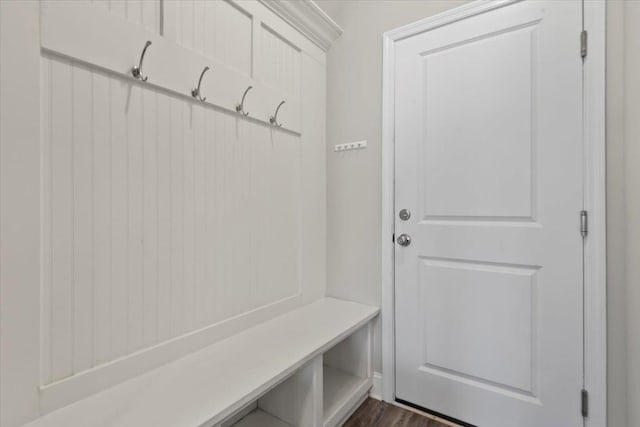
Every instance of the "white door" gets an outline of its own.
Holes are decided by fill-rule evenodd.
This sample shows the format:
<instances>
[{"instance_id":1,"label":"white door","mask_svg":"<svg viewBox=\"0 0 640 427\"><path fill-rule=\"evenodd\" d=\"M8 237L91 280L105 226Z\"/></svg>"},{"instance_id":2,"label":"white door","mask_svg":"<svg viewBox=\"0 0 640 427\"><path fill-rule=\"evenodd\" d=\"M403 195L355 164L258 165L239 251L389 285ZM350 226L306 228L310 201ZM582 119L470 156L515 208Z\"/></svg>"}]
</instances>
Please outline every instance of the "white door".
<instances>
[{"instance_id":1,"label":"white door","mask_svg":"<svg viewBox=\"0 0 640 427\"><path fill-rule=\"evenodd\" d=\"M441 26L396 43L395 153L395 195L396 395L399 399L480 427L581 427L580 392L583 382L583 347L582 238L579 225L582 206L582 61L580 55L581 1L538 1L520 2ZM403 233L411 238L410 245L401 246ZM409 219L400 219L402 208L411 212Z\"/></svg>"}]
</instances>

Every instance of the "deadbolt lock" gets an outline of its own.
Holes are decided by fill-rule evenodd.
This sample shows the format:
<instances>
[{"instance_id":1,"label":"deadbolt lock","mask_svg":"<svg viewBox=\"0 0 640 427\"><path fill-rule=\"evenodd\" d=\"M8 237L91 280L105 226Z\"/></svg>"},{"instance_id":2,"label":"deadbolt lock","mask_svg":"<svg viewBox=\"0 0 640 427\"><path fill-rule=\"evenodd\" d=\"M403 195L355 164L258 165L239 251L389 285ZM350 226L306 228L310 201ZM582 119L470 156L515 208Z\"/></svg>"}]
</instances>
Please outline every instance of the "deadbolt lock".
<instances>
[{"instance_id":1,"label":"deadbolt lock","mask_svg":"<svg viewBox=\"0 0 640 427\"><path fill-rule=\"evenodd\" d=\"M411 216L411 212L407 209L403 209L399 211L399 216L401 220L405 221L409 220Z\"/></svg>"}]
</instances>

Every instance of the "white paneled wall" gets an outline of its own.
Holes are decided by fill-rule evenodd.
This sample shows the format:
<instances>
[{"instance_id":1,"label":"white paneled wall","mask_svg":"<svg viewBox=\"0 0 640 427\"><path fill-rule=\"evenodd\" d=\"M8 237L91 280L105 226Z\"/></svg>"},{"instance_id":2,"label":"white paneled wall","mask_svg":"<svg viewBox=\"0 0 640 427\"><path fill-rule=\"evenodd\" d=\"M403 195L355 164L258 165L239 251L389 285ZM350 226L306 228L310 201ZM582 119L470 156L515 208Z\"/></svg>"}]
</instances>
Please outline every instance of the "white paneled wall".
<instances>
[{"instance_id":1,"label":"white paneled wall","mask_svg":"<svg viewBox=\"0 0 640 427\"><path fill-rule=\"evenodd\" d=\"M258 1L84 0L41 0L37 2L0 2L0 21L21 43L12 46L3 41L2 62L0 132L12 132L0 141L2 170L0 217L2 323L0 369L2 376L0 425L14 427L176 359L325 295L326 284L325 131L325 52ZM144 83L130 75L147 40L152 41L143 65ZM212 67L203 80L204 103L190 95L205 65ZM28 126L16 127L10 111L32 111ZM248 118L236 113L235 106L248 86L254 86L245 102ZM268 122L280 100L286 101L279 115L280 129ZM7 89L20 84L20 95ZM17 18L21 26L8 25ZM15 63L30 65L13 69Z\"/></svg>"},{"instance_id":2,"label":"white paneled wall","mask_svg":"<svg viewBox=\"0 0 640 427\"><path fill-rule=\"evenodd\" d=\"M286 133L274 134L266 127L161 91L123 82L120 78L60 58L45 56L42 61L42 112L43 244L42 281L43 285L42 382L47 384L180 335L299 293L298 257L300 242L300 137Z\"/></svg>"},{"instance_id":3,"label":"white paneled wall","mask_svg":"<svg viewBox=\"0 0 640 427\"><path fill-rule=\"evenodd\" d=\"M177 40L180 45L193 50L209 58L215 59L230 66L248 76L252 76L253 19L251 15L238 5L227 1L183 0L175 3L176 11L176 26Z\"/></svg>"},{"instance_id":4,"label":"white paneled wall","mask_svg":"<svg viewBox=\"0 0 640 427\"><path fill-rule=\"evenodd\" d=\"M134 24L138 24L155 33L161 33L161 23L162 1L158 0L84 0L90 1L94 6L108 10L115 15L123 18Z\"/></svg>"},{"instance_id":5,"label":"white paneled wall","mask_svg":"<svg viewBox=\"0 0 640 427\"><path fill-rule=\"evenodd\" d=\"M259 63L259 79L265 83L271 86L284 91L288 94L297 97L300 93L300 72L301 52L297 47L266 25L262 24L259 30L259 57L261 60Z\"/></svg>"}]
</instances>

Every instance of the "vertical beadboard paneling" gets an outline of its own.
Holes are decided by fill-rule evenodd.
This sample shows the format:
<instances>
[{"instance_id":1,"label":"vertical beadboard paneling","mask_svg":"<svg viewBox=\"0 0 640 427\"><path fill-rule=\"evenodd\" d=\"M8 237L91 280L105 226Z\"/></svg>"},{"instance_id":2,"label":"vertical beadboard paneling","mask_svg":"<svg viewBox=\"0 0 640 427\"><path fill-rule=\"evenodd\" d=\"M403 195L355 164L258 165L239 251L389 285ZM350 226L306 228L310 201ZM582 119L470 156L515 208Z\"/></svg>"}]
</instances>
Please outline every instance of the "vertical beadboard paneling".
<instances>
[{"instance_id":1,"label":"vertical beadboard paneling","mask_svg":"<svg viewBox=\"0 0 640 427\"><path fill-rule=\"evenodd\" d=\"M194 49L194 6L195 0L184 0L177 2L177 13L178 43L187 48Z\"/></svg>"},{"instance_id":2,"label":"vertical beadboard paneling","mask_svg":"<svg viewBox=\"0 0 640 427\"><path fill-rule=\"evenodd\" d=\"M93 296L93 254L94 250L93 231L93 130L93 76L87 69L72 67L73 81L73 161L73 235L74 239L73 246L74 285L73 314L74 323L73 340L73 372L79 372L91 368L93 360L92 350Z\"/></svg>"},{"instance_id":3,"label":"vertical beadboard paneling","mask_svg":"<svg viewBox=\"0 0 640 427\"><path fill-rule=\"evenodd\" d=\"M126 16L130 22L143 25L142 6L143 1L134 0L134 1L128 0L125 2Z\"/></svg>"},{"instance_id":4,"label":"vertical beadboard paneling","mask_svg":"<svg viewBox=\"0 0 640 427\"><path fill-rule=\"evenodd\" d=\"M127 244L128 252L127 319L127 354L142 348L143 340L143 238L142 230L143 224L143 171L144 167L143 156L143 109L142 98L144 89L138 85L130 85L127 90L128 94L126 109L127 137L127 168L126 172L127 182Z\"/></svg>"},{"instance_id":5,"label":"vertical beadboard paneling","mask_svg":"<svg viewBox=\"0 0 640 427\"><path fill-rule=\"evenodd\" d=\"M298 272L300 244L300 138L193 101L55 56L43 56L42 77L42 232L42 381L45 385L290 296L301 291Z\"/></svg>"},{"instance_id":6,"label":"vertical beadboard paneling","mask_svg":"<svg viewBox=\"0 0 640 427\"><path fill-rule=\"evenodd\" d=\"M162 341L172 337L171 323L172 258L172 193L172 176L171 137L172 133L171 110L171 99L162 93L158 93L157 122L158 126L157 137L157 183L158 191L157 195L158 211L158 253L157 296L158 300L157 313L158 323L157 327L158 341Z\"/></svg>"},{"instance_id":7,"label":"vertical beadboard paneling","mask_svg":"<svg viewBox=\"0 0 640 427\"><path fill-rule=\"evenodd\" d=\"M227 228L220 225L224 223L225 197L226 184L224 171L226 146L223 131L223 120L227 116L218 114L211 110L208 110L207 122L212 124L212 137L209 143L211 153L210 184L212 195L209 200L209 204L211 211L209 218L211 222L207 241L212 245L212 257L207 261L211 262L209 271L214 282L212 305L211 322L217 322L225 317L225 299L227 287L223 285L226 281L225 274L225 263L228 247L225 234Z\"/></svg>"},{"instance_id":8,"label":"vertical beadboard paneling","mask_svg":"<svg viewBox=\"0 0 640 427\"><path fill-rule=\"evenodd\" d=\"M217 2L217 12L214 20L207 16L207 22L211 22L212 20L216 23L217 29L219 52L216 57L223 62L250 76L251 70L252 30L252 17L240 8L240 6L226 1Z\"/></svg>"},{"instance_id":9,"label":"vertical beadboard paneling","mask_svg":"<svg viewBox=\"0 0 640 427\"><path fill-rule=\"evenodd\" d=\"M128 191L127 168L128 159L127 155L126 120L128 84L118 80L110 79L111 101L111 175L112 179L111 190L111 216L112 220L111 253L111 329L111 346L109 360L113 359L126 354L127 333L128 325L128 256L128 224L127 199Z\"/></svg>"},{"instance_id":10,"label":"vertical beadboard paneling","mask_svg":"<svg viewBox=\"0 0 640 427\"><path fill-rule=\"evenodd\" d=\"M158 125L157 121L159 112L158 93L151 91L144 91L142 108L143 114L143 189L142 193L143 207L143 231L142 235L143 253L143 303L142 307L143 319L143 346L148 346L157 342L158 317L158 289L159 285L158 270L158 244L159 224L158 220L159 212L158 196L159 192L158 183L158 153L157 149L158 137Z\"/></svg>"},{"instance_id":11,"label":"vertical beadboard paneling","mask_svg":"<svg viewBox=\"0 0 640 427\"><path fill-rule=\"evenodd\" d=\"M236 288L235 300L237 305L246 311L250 306L251 267L253 255L250 251L252 236L247 232L250 227L243 227L242 224L247 224L251 217L252 207L248 206L247 198L250 194L249 182L252 175L246 165L249 158L247 134L251 125L244 121L234 121L234 169L234 208L233 216L230 220L234 227L234 236L236 236L233 257L233 269L238 273L238 282L242 284Z\"/></svg>"},{"instance_id":12,"label":"vertical beadboard paneling","mask_svg":"<svg viewBox=\"0 0 640 427\"><path fill-rule=\"evenodd\" d=\"M214 232L218 216L216 210L219 200L216 191L216 147L219 141L215 138L216 126L216 114L211 110L203 108L203 123L204 127L202 148L203 152L202 159L204 193L206 196L202 204L204 229L200 236L204 249L202 254L203 266L202 276L204 281L203 286L203 299L210 302L205 304L203 316L206 322L211 323L215 322L219 304L219 279L217 265L217 249L220 245L219 237Z\"/></svg>"},{"instance_id":13,"label":"vertical beadboard paneling","mask_svg":"<svg viewBox=\"0 0 640 427\"><path fill-rule=\"evenodd\" d=\"M110 360L111 328L112 254L112 210L111 206L112 194L112 187L111 108L110 80L104 75L97 73L93 73L93 107L93 257L93 332L93 367Z\"/></svg>"},{"instance_id":14,"label":"vertical beadboard paneling","mask_svg":"<svg viewBox=\"0 0 640 427\"><path fill-rule=\"evenodd\" d=\"M275 268L275 277L272 282L278 284L269 290L269 299L280 299L298 291L299 245L299 221L291 221L291 218L300 218L300 207L299 203L300 187L299 173L300 161L300 147L297 138L289 134L279 133L274 133L273 158L272 168L278 173L271 173L274 179L272 183L273 199L278 201L273 206L273 212L270 218L271 226L275 232L269 237L274 240L288 235L292 242L281 247L279 253L273 255L270 261Z\"/></svg>"},{"instance_id":15,"label":"vertical beadboard paneling","mask_svg":"<svg viewBox=\"0 0 640 427\"><path fill-rule=\"evenodd\" d=\"M170 120L171 126L171 215L171 318L172 336L178 336L184 329L184 295L182 286L184 282L184 210L184 182L183 169L184 147L182 137L184 133L183 110L183 103L179 100L171 98L171 116Z\"/></svg>"},{"instance_id":16,"label":"vertical beadboard paneling","mask_svg":"<svg viewBox=\"0 0 640 427\"><path fill-rule=\"evenodd\" d=\"M264 166L272 163L271 152L268 148L270 144L268 132L262 128L257 127L253 129L255 141L261 141L253 145L253 163L252 167L255 171L253 180L255 207L256 211L262 213L253 218L256 224L255 241L255 251L259 254L267 254L268 250L269 235L271 231L271 227L267 219L271 217L269 212L270 200L270 189L269 174L265 174ZM268 257L264 256L258 256L255 260L255 268L253 280L256 284L253 296L254 304L259 305L263 304L269 291L266 287L260 285L262 280L269 281L269 276L268 269L270 265Z\"/></svg>"},{"instance_id":17,"label":"vertical beadboard paneling","mask_svg":"<svg viewBox=\"0 0 640 427\"><path fill-rule=\"evenodd\" d=\"M205 52L204 46L205 40L205 34L204 32L206 16L205 13L205 5L206 1L198 0L193 1L193 11L192 20L189 26L190 26L193 34L193 42L192 49L197 52L201 53Z\"/></svg>"},{"instance_id":18,"label":"vertical beadboard paneling","mask_svg":"<svg viewBox=\"0 0 640 427\"><path fill-rule=\"evenodd\" d=\"M208 196L204 182L206 163L206 156L205 151L206 137L205 108L195 103L193 111L194 145L194 192L195 196L194 205L194 299L195 306L194 308L195 326L196 328L208 325L206 317L206 307L209 300L206 290L208 282L204 274L206 243L204 239L206 235L207 225L204 210Z\"/></svg>"},{"instance_id":19,"label":"vertical beadboard paneling","mask_svg":"<svg viewBox=\"0 0 640 427\"><path fill-rule=\"evenodd\" d=\"M145 28L151 31L159 34L161 27L161 13L163 0L91 0L91 3L96 7L110 11L113 14L121 18L126 19L130 22L141 25Z\"/></svg>"},{"instance_id":20,"label":"vertical beadboard paneling","mask_svg":"<svg viewBox=\"0 0 640 427\"><path fill-rule=\"evenodd\" d=\"M288 95L298 98L300 95L301 61L301 53L300 49L292 44L266 25L262 24L260 28L259 46L260 52L255 58L260 61L257 67L260 71L258 78L265 83L277 89L285 91Z\"/></svg>"},{"instance_id":21,"label":"vertical beadboard paneling","mask_svg":"<svg viewBox=\"0 0 640 427\"><path fill-rule=\"evenodd\" d=\"M242 5L223 0L210 1L202 0L183 0L176 2L177 14L177 27L178 43L207 57L216 59L236 69L246 75L250 76L252 72L252 16L242 9Z\"/></svg>"},{"instance_id":22,"label":"vertical beadboard paneling","mask_svg":"<svg viewBox=\"0 0 640 427\"><path fill-rule=\"evenodd\" d=\"M123 0L94 0L93 4L107 3L107 9L113 14L123 19L127 19L127 13L128 11L127 6L127 2Z\"/></svg>"},{"instance_id":23,"label":"vertical beadboard paneling","mask_svg":"<svg viewBox=\"0 0 640 427\"><path fill-rule=\"evenodd\" d=\"M185 326L185 330L192 330L194 327L195 303L195 261L194 257L195 253L194 247L195 237L195 212L194 208L195 204L194 169L195 162L194 147L194 116L193 111L196 107L188 103L182 103L183 117L183 132L182 139L184 148L182 169L184 178L183 185L183 229L184 233L183 250L182 256L184 261L183 278L183 285L184 303L183 310Z\"/></svg>"},{"instance_id":24,"label":"vertical beadboard paneling","mask_svg":"<svg viewBox=\"0 0 640 427\"><path fill-rule=\"evenodd\" d=\"M74 253L73 170L73 69L67 62L57 61L51 64L51 107L50 139L49 143L51 179L50 197L51 203L51 256L52 260L50 300L51 320L51 380L58 380L73 374L73 321Z\"/></svg>"},{"instance_id":25,"label":"vertical beadboard paneling","mask_svg":"<svg viewBox=\"0 0 640 427\"><path fill-rule=\"evenodd\" d=\"M140 0L141 6L141 22L140 22L143 26L151 31L158 33L161 33L161 26L162 0Z\"/></svg>"}]
</instances>

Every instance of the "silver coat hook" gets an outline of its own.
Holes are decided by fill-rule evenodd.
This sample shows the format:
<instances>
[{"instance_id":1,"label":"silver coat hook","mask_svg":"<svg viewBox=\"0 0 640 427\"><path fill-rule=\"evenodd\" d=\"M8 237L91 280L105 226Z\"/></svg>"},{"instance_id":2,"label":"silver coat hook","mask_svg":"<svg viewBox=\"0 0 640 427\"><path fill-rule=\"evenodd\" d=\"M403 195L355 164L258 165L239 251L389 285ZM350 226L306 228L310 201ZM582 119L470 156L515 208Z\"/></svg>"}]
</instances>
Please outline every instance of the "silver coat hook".
<instances>
[{"instance_id":1,"label":"silver coat hook","mask_svg":"<svg viewBox=\"0 0 640 427\"><path fill-rule=\"evenodd\" d=\"M203 102L206 100L206 97L202 97L201 94L201 84L204 74L211 68L207 66L206 66L202 72L199 79L197 88L192 89L191 94L193 97L198 99Z\"/></svg>"},{"instance_id":2,"label":"silver coat hook","mask_svg":"<svg viewBox=\"0 0 640 427\"><path fill-rule=\"evenodd\" d=\"M244 104L245 98L247 94L252 88L252 86L248 86L248 87L243 94L240 104L236 104L236 111L240 113L244 116L248 116L250 112L245 112L244 109Z\"/></svg>"},{"instance_id":3,"label":"silver coat hook","mask_svg":"<svg viewBox=\"0 0 640 427\"><path fill-rule=\"evenodd\" d=\"M270 123L275 126L280 127L283 125L277 122L277 117L279 110L284 103L285 105L285 101L283 99L277 107L274 114L269 119Z\"/></svg>"},{"instance_id":4,"label":"silver coat hook","mask_svg":"<svg viewBox=\"0 0 640 427\"><path fill-rule=\"evenodd\" d=\"M145 82L148 80L148 76L143 76L142 73L142 68L143 62L147 49L152 43L151 41L147 41L144 47L140 58L139 65L135 66L133 66L131 72L134 78Z\"/></svg>"}]
</instances>

